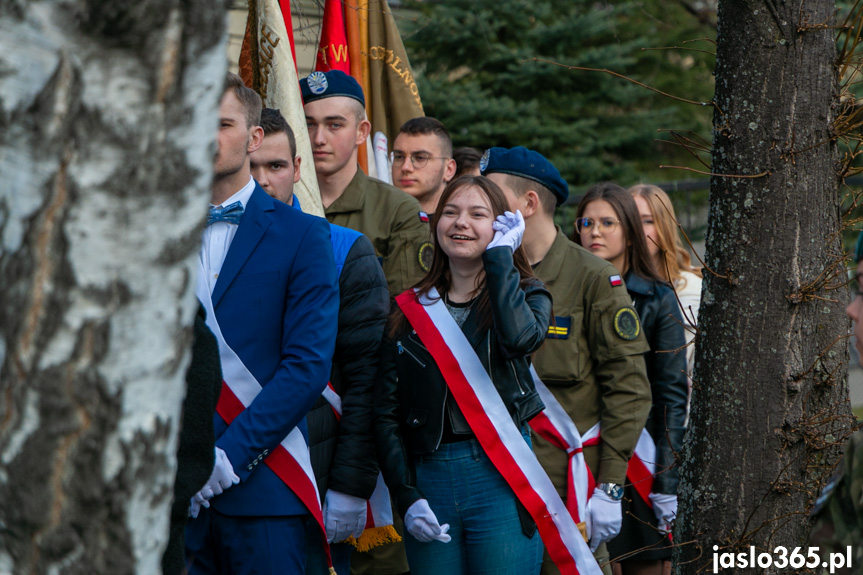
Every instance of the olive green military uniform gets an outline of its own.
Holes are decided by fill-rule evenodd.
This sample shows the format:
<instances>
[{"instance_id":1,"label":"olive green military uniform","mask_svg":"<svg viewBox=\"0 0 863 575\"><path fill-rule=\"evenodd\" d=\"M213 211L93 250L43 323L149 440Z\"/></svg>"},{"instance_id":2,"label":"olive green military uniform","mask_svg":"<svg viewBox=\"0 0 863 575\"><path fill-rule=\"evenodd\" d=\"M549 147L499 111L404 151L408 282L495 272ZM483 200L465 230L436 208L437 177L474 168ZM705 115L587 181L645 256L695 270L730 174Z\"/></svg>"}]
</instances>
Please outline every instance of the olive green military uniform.
<instances>
[{"instance_id":1,"label":"olive green military uniform","mask_svg":"<svg viewBox=\"0 0 863 575\"><path fill-rule=\"evenodd\" d=\"M651 395L643 355L649 348L639 323L632 307L632 300L615 267L569 240L558 227L558 235L544 259L534 267L535 274L547 286L553 297L555 319L544 344L536 354L533 363L539 376L570 416L582 435L600 421L602 440L599 445L584 448L585 459L598 483L624 484L628 461L634 450L651 408ZM567 477L567 453L535 434L533 440L535 453L563 499L566 495ZM560 573L546 554L542 570L543 575ZM603 543L595 554L601 564L608 563L608 554ZM607 564L604 572L611 573Z\"/></svg>"},{"instance_id":2,"label":"olive green military uniform","mask_svg":"<svg viewBox=\"0 0 863 575\"><path fill-rule=\"evenodd\" d=\"M382 259L383 269L391 296L396 296L412 286L423 277L431 261L432 249L428 219L421 216L421 206L415 198L390 185L367 176L358 168L357 173L341 196L325 210L327 220L331 223L359 231L371 240L378 257Z\"/></svg>"},{"instance_id":3,"label":"olive green military uniform","mask_svg":"<svg viewBox=\"0 0 863 575\"><path fill-rule=\"evenodd\" d=\"M841 575L863 573L863 431L857 431L851 438L846 446L844 455L833 476L816 502L814 509L815 523L810 540L810 546L818 546L823 561L828 561L831 553L840 553L847 558L847 548L851 546L851 565L832 571Z\"/></svg>"}]
</instances>

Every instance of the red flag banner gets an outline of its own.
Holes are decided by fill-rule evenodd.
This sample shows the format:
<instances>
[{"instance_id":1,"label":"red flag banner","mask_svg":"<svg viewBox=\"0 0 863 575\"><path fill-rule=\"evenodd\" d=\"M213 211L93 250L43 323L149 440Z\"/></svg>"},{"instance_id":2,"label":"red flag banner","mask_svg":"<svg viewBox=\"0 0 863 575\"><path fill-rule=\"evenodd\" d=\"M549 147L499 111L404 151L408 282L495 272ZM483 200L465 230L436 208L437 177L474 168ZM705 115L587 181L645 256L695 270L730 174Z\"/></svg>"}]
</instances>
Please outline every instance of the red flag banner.
<instances>
[{"instance_id":1,"label":"red flag banner","mask_svg":"<svg viewBox=\"0 0 863 575\"><path fill-rule=\"evenodd\" d=\"M370 62L370 91L366 94L367 106L371 111L372 133L382 132L391 142L403 123L410 119L424 115L420 96L396 22L386 0L368 0L368 28L369 42L368 55Z\"/></svg>"},{"instance_id":2,"label":"red flag banner","mask_svg":"<svg viewBox=\"0 0 863 575\"><path fill-rule=\"evenodd\" d=\"M350 62L343 7L341 0L326 0L323 18L320 42L316 60L315 71L324 71L337 70L350 74Z\"/></svg>"}]
</instances>

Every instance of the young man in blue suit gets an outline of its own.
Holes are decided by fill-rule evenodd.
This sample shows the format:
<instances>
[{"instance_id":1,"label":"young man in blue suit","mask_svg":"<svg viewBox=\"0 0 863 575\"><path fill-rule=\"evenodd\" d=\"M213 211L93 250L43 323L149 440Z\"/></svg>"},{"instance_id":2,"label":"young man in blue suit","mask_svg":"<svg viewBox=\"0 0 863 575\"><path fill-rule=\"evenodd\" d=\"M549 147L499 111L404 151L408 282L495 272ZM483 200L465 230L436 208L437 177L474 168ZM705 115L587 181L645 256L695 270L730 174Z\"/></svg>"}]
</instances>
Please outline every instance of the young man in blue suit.
<instances>
[{"instance_id":1,"label":"young man in blue suit","mask_svg":"<svg viewBox=\"0 0 863 575\"><path fill-rule=\"evenodd\" d=\"M379 472L372 433L374 388L379 352L389 311L389 295L387 282L370 240L355 230L330 224L333 250L339 275L339 328L330 380L333 389L341 399L341 418L337 417L327 400L321 396L307 416L311 460L323 506L323 517L330 546L333 566L340 575L349 573L353 544L344 542L350 534L359 539L366 525L368 500L375 489ZM263 146L250 154L252 175L267 194L300 210L299 200L293 194L294 184L299 181L299 162L293 130L278 110L263 108L261 120L264 136ZM309 546L305 575L323 575L328 572L322 547ZM318 526L309 521L308 529L314 533Z\"/></svg>"},{"instance_id":2,"label":"young man in blue suit","mask_svg":"<svg viewBox=\"0 0 863 575\"><path fill-rule=\"evenodd\" d=\"M190 519L186 532L186 551L189 574L303 573L307 544L304 524L309 512L292 487L273 470L279 468L271 454L280 452L279 444L296 426L307 439L305 416L328 382L336 337L338 308L338 283L327 221L293 209L270 197L251 177L249 155L261 145L263 134L260 124L261 101L255 92L245 87L239 77L229 73L220 107L218 151L215 159L210 218L204 232L198 294L210 294L215 318L226 343L260 387L260 392L245 401L245 409L230 416L222 404L232 383L231 370L227 369L219 410L214 420L216 436L216 464L209 482L192 501L194 519ZM227 359L225 349L221 349L223 368Z\"/></svg>"}]
</instances>

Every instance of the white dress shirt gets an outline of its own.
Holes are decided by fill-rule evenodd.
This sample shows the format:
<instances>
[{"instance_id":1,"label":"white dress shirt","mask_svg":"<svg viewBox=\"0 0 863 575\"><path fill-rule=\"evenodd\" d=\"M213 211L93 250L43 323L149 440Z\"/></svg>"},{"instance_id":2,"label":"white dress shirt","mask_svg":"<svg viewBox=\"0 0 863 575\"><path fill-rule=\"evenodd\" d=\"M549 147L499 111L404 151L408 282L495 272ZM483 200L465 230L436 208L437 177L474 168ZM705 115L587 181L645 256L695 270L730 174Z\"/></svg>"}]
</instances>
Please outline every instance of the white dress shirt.
<instances>
[{"instance_id":1,"label":"white dress shirt","mask_svg":"<svg viewBox=\"0 0 863 575\"><path fill-rule=\"evenodd\" d=\"M203 233L200 257L202 268L208 283L210 293L212 293L228 251L236 233L238 225L222 221L219 221L207 226ZM249 200L255 188L255 180L250 177L249 183L218 206L211 205L211 207L225 207L239 200L245 210Z\"/></svg>"}]
</instances>

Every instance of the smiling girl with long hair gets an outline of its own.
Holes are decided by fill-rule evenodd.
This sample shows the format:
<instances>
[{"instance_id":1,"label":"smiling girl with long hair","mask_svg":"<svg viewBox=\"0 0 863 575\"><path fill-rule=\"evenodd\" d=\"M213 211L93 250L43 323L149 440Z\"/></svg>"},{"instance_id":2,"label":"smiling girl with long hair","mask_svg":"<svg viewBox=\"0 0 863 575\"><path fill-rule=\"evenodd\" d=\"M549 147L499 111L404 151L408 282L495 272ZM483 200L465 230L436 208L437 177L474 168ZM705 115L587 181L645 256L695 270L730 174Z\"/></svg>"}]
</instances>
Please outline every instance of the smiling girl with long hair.
<instances>
[{"instance_id":1,"label":"smiling girl with long hair","mask_svg":"<svg viewBox=\"0 0 863 575\"><path fill-rule=\"evenodd\" d=\"M428 273L414 288L400 295L392 313L383 347L375 405L375 431L381 468L398 510L405 516L405 544L412 575L486 573L519 575L539 573L544 549L534 523L477 438L477 408L463 405L452 382L461 366L446 363L417 316L442 318L440 332L457 330L463 337L465 349L453 350L446 346L446 353L473 352L493 385L483 388L502 402L508 415L495 421L511 427L518 449L530 444L527 422L543 408L529 371L529 356L543 344L551 315L551 297L539 281L534 278L520 244L525 222L519 213L510 213L501 188L484 177L462 176L451 182L443 192L433 218L434 257ZM441 315L432 316L432 305Z\"/></svg>"}]
</instances>

